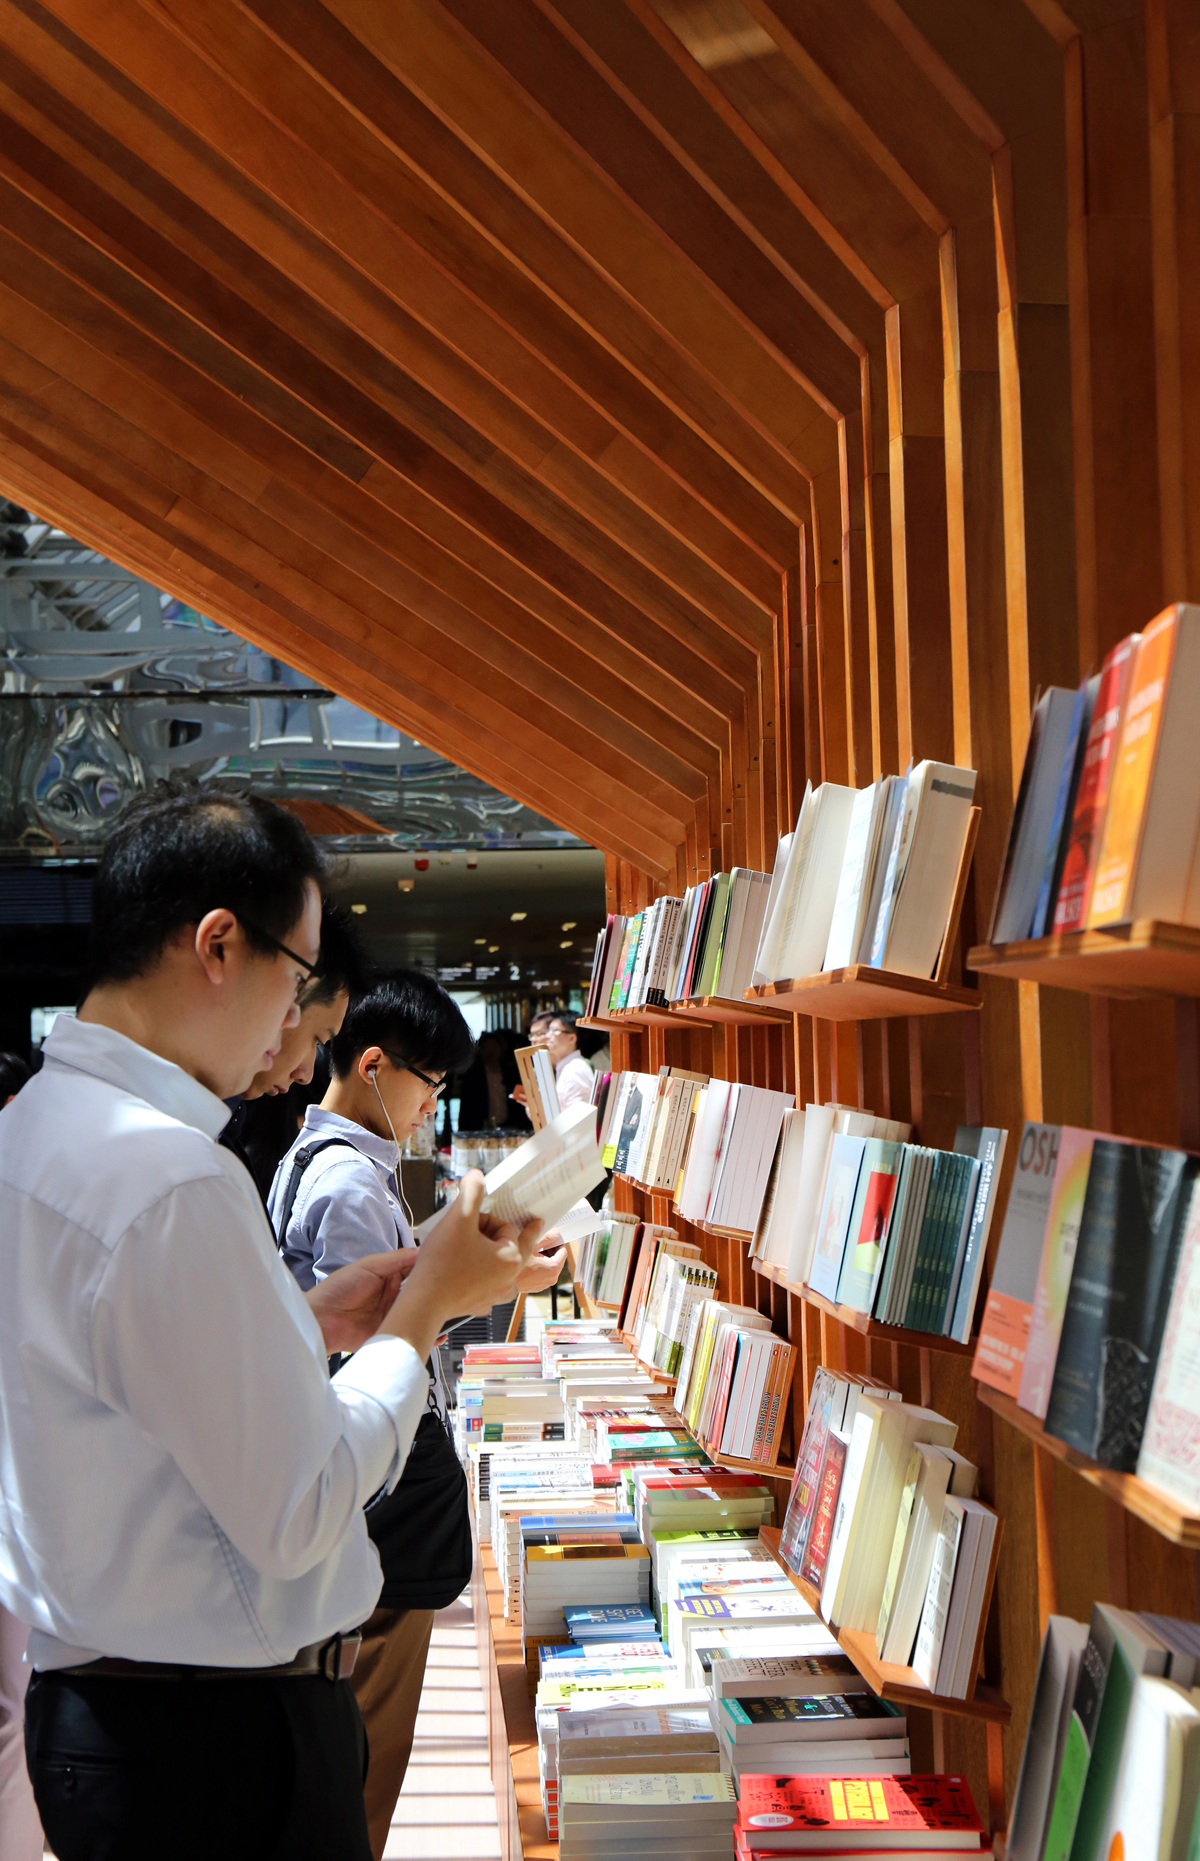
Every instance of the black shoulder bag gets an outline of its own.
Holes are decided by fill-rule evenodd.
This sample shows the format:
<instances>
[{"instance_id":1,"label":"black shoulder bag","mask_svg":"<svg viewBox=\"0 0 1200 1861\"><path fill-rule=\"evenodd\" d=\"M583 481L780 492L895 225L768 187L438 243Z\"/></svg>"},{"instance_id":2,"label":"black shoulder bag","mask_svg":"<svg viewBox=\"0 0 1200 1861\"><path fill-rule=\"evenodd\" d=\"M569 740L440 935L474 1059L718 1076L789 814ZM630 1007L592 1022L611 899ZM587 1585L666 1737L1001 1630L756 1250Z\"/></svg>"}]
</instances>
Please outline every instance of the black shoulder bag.
<instances>
[{"instance_id":1,"label":"black shoulder bag","mask_svg":"<svg viewBox=\"0 0 1200 1861\"><path fill-rule=\"evenodd\" d=\"M467 1480L435 1400L431 1365L429 1399L399 1481L391 1493L381 1490L364 1508L368 1529L380 1557L384 1580L379 1602L381 1607L438 1609L456 1600L470 1580L473 1558ZM281 1250L302 1174L318 1153L337 1143L355 1149L346 1139L332 1137L301 1147L295 1154L279 1217L277 1244Z\"/></svg>"}]
</instances>

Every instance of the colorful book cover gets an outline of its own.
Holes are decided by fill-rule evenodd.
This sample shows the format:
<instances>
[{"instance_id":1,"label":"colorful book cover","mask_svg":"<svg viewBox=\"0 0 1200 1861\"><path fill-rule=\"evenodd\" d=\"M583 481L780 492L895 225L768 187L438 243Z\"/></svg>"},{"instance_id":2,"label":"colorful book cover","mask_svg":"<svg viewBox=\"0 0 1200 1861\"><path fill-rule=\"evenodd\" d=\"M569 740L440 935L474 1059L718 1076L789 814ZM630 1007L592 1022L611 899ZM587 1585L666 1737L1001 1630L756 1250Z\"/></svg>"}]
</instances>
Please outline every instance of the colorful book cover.
<instances>
[{"instance_id":1,"label":"colorful book cover","mask_svg":"<svg viewBox=\"0 0 1200 1861\"><path fill-rule=\"evenodd\" d=\"M896 1141L872 1138L866 1140L849 1232L837 1288L837 1301L869 1312L895 1199L902 1146Z\"/></svg>"},{"instance_id":2,"label":"colorful book cover","mask_svg":"<svg viewBox=\"0 0 1200 1861\"><path fill-rule=\"evenodd\" d=\"M1135 646L1140 636L1134 633L1120 642L1106 657L1088 735L1053 919L1053 931L1076 931L1086 922L1091 886L1097 860L1121 718Z\"/></svg>"},{"instance_id":3,"label":"colorful book cover","mask_svg":"<svg viewBox=\"0 0 1200 1861\"><path fill-rule=\"evenodd\" d=\"M1047 852L1030 930L1031 938L1041 938L1052 922L1068 845L1075 797L1078 789L1092 716L1100 684L1100 677L1083 681L1078 689L1072 715L1068 743L1062 764L1047 843Z\"/></svg>"},{"instance_id":4,"label":"colorful book cover","mask_svg":"<svg viewBox=\"0 0 1200 1861\"><path fill-rule=\"evenodd\" d=\"M1142 635L1136 651L1113 770L1103 834L1087 918L1089 928L1120 922L1127 916L1127 901L1132 895L1145 808L1149 794L1166 693L1178 630L1176 613L1173 608L1157 618Z\"/></svg>"},{"instance_id":5,"label":"colorful book cover","mask_svg":"<svg viewBox=\"0 0 1200 1861\"><path fill-rule=\"evenodd\" d=\"M821 1848L823 1834L863 1834L865 1849L873 1846L873 1838L884 1837L887 1845L923 1846L923 1839L932 1833L955 1832L983 1839L983 1829L965 1777L941 1774L857 1779L814 1776L743 1775L740 1781L739 1825L746 1830L792 1831L809 1838L807 1846Z\"/></svg>"},{"instance_id":6,"label":"colorful book cover","mask_svg":"<svg viewBox=\"0 0 1200 1861\"><path fill-rule=\"evenodd\" d=\"M809 1530L801 1575L819 1590L822 1585L832 1537L848 1444L846 1434L831 1429L826 1438L811 1525Z\"/></svg>"},{"instance_id":7,"label":"colorful book cover","mask_svg":"<svg viewBox=\"0 0 1200 1861\"><path fill-rule=\"evenodd\" d=\"M1018 1396L1019 1405L1041 1420L1045 1419L1080 1229L1095 1138L1094 1133L1065 1125L1060 1131L1056 1167Z\"/></svg>"},{"instance_id":8,"label":"colorful book cover","mask_svg":"<svg viewBox=\"0 0 1200 1861\"><path fill-rule=\"evenodd\" d=\"M993 1276L986 1301L972 1371L976 1379L1015 1398L1019 1392L1057 1160L1060 1126L1025 1122Z\"/></svg>"}]
</instances>

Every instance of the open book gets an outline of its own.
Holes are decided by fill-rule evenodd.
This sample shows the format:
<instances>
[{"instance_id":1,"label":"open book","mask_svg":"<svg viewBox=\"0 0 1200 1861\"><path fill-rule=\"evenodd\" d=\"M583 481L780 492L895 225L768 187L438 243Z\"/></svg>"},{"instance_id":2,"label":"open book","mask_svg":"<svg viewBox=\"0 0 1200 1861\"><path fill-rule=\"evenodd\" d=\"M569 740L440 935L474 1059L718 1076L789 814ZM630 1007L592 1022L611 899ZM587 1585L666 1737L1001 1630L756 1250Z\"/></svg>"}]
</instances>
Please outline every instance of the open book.
<instances>
[{"instance_id":1,"label":"open book","mask_svg":"<svg viewBox=\"0 0 1200 1861\"><path fill-rule=\"evenodd\" d=\"M482 1211L512 1223L519 1229L530 1219L540 1219L547 1228L554 1228L573 1206L606 1178L596 1131L596 1111L590 1103L569 1106L486 1175ZM423 1241L446 1213L443 1207L417 1229L416 1238Z\"/></svg>"}]
</instances>

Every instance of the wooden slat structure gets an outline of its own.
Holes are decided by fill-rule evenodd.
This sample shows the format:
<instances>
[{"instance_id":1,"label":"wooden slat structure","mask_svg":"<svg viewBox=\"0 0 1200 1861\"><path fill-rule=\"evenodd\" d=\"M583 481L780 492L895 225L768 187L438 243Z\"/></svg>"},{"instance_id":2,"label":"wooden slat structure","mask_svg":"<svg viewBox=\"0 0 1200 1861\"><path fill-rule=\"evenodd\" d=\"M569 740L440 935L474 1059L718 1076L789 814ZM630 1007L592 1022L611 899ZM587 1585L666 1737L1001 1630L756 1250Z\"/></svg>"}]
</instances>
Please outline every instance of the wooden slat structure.
<instances>
[{"instance_id":1,"label":"wooden slat structure","mask_svg":"<svg viewBox=\"0 0 1200 1861\"><path fill-rule=\"evenodd\" d=\"M959 1119L1018 1127L1026 1115L1200 1146L1200 1024L1195 993L1158 980L1139 999L1090 992L1086 963L1063 989L1021 952L972 981L960 958L985 932L1033 694L1050 681L1070 685L1169 600L1200 597L1200 57L1194 0L0 0L0 489L606 849L611 907L626 909L732 863L766 866L809 778L861 782L927 755L975 765L983 817L947 990L978 987L979 1012L872 1014L868 981L848 1020L822 1020L796 999L758 1016L696 1010L610 1028L616 1064L675 1061L915 1120L925 1142L947 1144ZM965 1771L1000 1826L1015 1777L1045 1612L1086 1613L1097 1596L1194 1615L1194 1557L976 1400L966 1357L862 1333L748 1268L744 1241L704 1234L726 1289L756 1300L801 1348L794 1423L818 1361L871 1365L951 1414L1007 1524L985 1666L1013 1708L1011 1727L916 1713L914 1757Z\"/></svg>"}]
</instances>

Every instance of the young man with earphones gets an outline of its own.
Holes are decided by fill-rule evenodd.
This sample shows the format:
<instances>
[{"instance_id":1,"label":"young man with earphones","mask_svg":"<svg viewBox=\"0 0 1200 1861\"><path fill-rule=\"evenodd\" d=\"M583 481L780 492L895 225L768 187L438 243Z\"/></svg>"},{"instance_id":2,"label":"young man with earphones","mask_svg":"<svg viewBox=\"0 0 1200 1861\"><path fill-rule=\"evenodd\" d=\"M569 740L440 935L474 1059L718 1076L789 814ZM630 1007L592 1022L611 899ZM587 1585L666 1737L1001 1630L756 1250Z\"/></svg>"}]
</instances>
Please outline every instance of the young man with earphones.
<instances>
[{"instance_id":1,"label":"young man with earphones","mask_svg":"<svg viewBox=\"0 0 1200 1861\"><path fill-rule=\"evenodd\" d=\"M367 993L352 1001L329 1049L334 1077L320 1106L309 1107L301 1133L276 1173L268 1205L284 1259L305 1291L352 1260L396 1247L417 1259L410 1212L404 1196L401 1151L407 1138L435 1109L449 1072L462 1068L473 1050L470 1030L452 998L434 979L414 970L398 970L380 976ZM366 1509L368 1528L382 1563L384 1584L378 1607L366 1625L352 1682L366 1727L371 1753L366 1789L368 1827L376 1861L380 1860L409 1757L434 1613L456 1599L470 1579L472 1553L466 1481L447 1429L435 1354L431 1359L427 1409L396 1490ZM556 1282L565 1254L562 1249L534 1259L518 1278L519 1289L535 1292Z\"/></svg>"}]
</instances>

